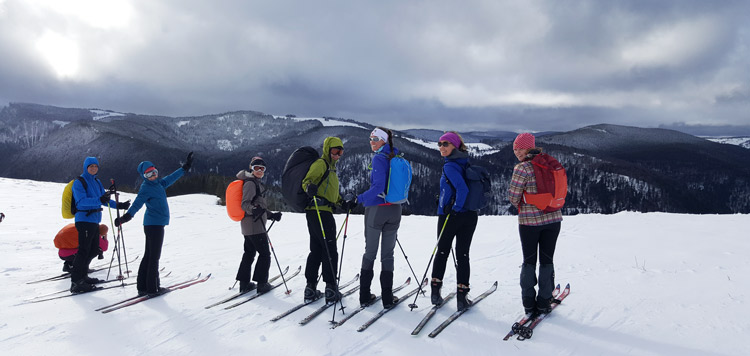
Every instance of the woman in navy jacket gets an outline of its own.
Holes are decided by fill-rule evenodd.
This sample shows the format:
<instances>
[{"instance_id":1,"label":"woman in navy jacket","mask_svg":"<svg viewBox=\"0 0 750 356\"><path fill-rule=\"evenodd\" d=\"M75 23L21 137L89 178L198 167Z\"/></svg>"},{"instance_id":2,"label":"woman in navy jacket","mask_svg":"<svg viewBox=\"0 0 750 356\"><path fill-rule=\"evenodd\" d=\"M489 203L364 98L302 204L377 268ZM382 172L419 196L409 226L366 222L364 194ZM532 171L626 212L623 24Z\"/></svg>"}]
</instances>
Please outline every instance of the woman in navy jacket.
<instances>
[{"instance_id":1,"label":"woman in navy jacket","mask_svg":"<svg viewBox=\"0 0 750 356\"><path fill-rule=\"evenodd\" d=\"M448 257L454 236L456 240L457 280L457 309L462 310L468 307L472 302L466 297L469 291L469 279L470 271L469 250L478 219L476 211L469 210L464 207L469 191L464 179L466 167L468 163L468 151L460 135L453 131L444 133L440 138L438 144L441 155L444 159L443 174L440 181L440 193L438 207L438 231L439 237L437 254L434 260L431 284L431 302L436 305L442 303L443 299L440 294Z\"/></svg>"},{"instance_id":2,"label":"woman in navy jacket","mask_svg":"<svg viewBox=\"0 0 750 356\"><path fill-rule=\"evenodd\" d=\"M137 171L144 179L137 196L129 210L120 218L115 219L115 226L119 226L123 223L130 221L145 203L146 209L143 222L145 237L145 252L139 267L137 278L138 295L151 295L163 293L163 289L159 284L159 263L164 237L164 227L169 224L170 216L165 189L182 177L191 167L194 153L190 152L184 165L164 178L159 178L157 168L149 161L144 161L139 164Z\"/></svg>"},{"instance_id":3,"label":"woman in navy jacket","mask_svg":"<svg viewBox=\"0 0 750 356\"><path fill-rule=\"evenodd\" d=\"M365 251L362 258L360 284L360 305L365 306L371 304L375 297L371 292L371 282L374 276L374 264L377 254L379 242L381 246L381 266L380 281L383 306L390 309L398 300L392 293L394 262L394 250L401 219L402 209L401 204L392 204L385 201L386 186L390 167L390 159L398 155L399 151L392 144L392 131L377 126L370 135L370 147L375 154L372 158L370 180L371 185L368 190L357 196L357 202L362 204L365 208Z\"/></svg>"}]
</instances>

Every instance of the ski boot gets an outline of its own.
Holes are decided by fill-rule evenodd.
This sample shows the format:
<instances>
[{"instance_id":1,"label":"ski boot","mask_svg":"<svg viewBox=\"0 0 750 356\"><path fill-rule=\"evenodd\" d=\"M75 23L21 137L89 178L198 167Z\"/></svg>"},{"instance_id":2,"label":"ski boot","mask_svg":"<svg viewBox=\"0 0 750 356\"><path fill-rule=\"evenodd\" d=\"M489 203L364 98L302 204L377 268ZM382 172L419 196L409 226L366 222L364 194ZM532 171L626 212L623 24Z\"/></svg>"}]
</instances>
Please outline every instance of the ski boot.
<instances>
[{"instance_id":1,"label":"ski boot","mask_svg":"<svg viewBox=\"0 0 750 356\"><path fill-rule=\"evenodd\" d=\"M341 294L338 290L335 283L327 283L325 289L325 299L327 304L332 304L338 302L341 298Z\"/></svg>"},{"instance_id":2,"label":"ski boot","mask_svg":"<svg viewBox=\"0 0 750 356\"><path fill-rule=\"evenodd\" d=\"M431 303L434 305L438 305L442 303L443 302L443 298L441 296L440 292L442 285L442 281L433 278L430 285L431 285Z\"/></svg>"},{"instance_id":3,"label":"ski boot","mask_svg":"<svg viewBox=\"0 0 750 356\"><path fill-rule=\"evenodd\" d=\"M472 304L472 302L467 296L470 289L468 286L459 285L457 288L457 292L456 296L457 300L457 310L462 311L469 308Z\"/></svg>"},{"instance_id":4,"label":"ski boot","mask_svg":"<svg viewBox=\"0 0 750 356\"><path fill-rule=\"evenodd\" d=\"M316 289L316 287L315 283L308 283L305 288L304 293L304 302L306 303L310 303L322 297L322 293Z\"/></svg>"}]
</instances>

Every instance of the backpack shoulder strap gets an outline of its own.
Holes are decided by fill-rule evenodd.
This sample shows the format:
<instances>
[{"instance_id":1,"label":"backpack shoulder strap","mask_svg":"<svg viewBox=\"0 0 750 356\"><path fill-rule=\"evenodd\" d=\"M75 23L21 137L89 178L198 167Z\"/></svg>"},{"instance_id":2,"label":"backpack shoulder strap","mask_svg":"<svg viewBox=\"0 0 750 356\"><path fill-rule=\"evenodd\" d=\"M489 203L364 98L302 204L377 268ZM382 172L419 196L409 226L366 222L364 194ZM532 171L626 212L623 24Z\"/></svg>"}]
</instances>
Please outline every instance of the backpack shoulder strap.
<instances>
[{"instance_id":1,"label":"backpack shoulder strap","mask_svg":"<svg viewBox=\"0 0 750 356\"><path fill-rule=\"evenodd\" d=\"M81 176L78 176L77 178L81 183L86 191L87 191L88 187L86 180Z\"/></svg>"},{"instance_id":2,"label":"backpack shoulder strap","mask_svg":"<svg viewBox=\"0 0 750 356\"><path fill-rule=\"evenodd\" d=\"M254 205L256 200L261 194L260 186L256 180L251 178L245 179L243 184L245 184L248 182L252 182L255 187L255 193L256 193L252 199L251 200L251 204Z\"/></svg>"},{"instance_id":3,"label":"backpack shoulder strap","mask_svg":"<svg viewBox=\"0 0 750 356\"><path fill-rule=\"evenodd\" d=\"M330 167L327 161L326 161L322 158L318 158L318 159L323 161L326 166L325 172L324 173L321 178L318 182L318 186L328 177L329 173Z\"/></svg>"}]
</instances>

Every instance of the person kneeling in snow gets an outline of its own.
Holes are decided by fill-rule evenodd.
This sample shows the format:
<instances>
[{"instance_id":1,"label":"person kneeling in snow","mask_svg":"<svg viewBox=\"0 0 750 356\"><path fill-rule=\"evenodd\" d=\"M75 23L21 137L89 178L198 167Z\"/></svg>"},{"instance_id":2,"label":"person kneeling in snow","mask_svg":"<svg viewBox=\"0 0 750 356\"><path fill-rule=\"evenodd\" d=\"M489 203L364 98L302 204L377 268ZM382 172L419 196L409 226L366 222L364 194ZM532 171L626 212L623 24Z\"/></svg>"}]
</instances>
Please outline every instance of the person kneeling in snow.
<instances>
[{"instance_id":1,"label":"person kneeling in snow","mask_svg":"<svg viewBox=\"0 0 750 356\"><path fill-rule=\"evenodd\" d=\"M169 224L170 215L165 189L173 184L189 170L192 164L194 153L190 152L184 165L164 178L159 178L158 171L152 162L144 161L139 164L137 170L140 175L145 179L140 188L137 196L129 210L122 217L114 219L116 227L131 220L145 203L146 209L143 222L145 237L145 250L143 258L140 264L137 276L137 285L138 295L157 295L162 293L166 290L160 286L159 273L159 263L164 237L164 227Z\"/></svg>"},{"instance_id":2,"label":"person kneeling in snow","mask_svg":"<svg viewBox=\"0 0 750 356\"><path fill-rule=\"evenodd\" d=\"M62 267L63 272L71 272L75 258L77 257L78 247L78 231L73 223L71 223L62 228L56 235L54 239L54 246L59 249L58 254L60 259L64 261L63 268ZM90 254L88 257L90 262L94 257L98 255L99 259L103 259L103 252L108 250L108 241L106 238L108 231L108 227L103 224L99 224L99 248L97 254Z\"/></svg>"}]
</instances>

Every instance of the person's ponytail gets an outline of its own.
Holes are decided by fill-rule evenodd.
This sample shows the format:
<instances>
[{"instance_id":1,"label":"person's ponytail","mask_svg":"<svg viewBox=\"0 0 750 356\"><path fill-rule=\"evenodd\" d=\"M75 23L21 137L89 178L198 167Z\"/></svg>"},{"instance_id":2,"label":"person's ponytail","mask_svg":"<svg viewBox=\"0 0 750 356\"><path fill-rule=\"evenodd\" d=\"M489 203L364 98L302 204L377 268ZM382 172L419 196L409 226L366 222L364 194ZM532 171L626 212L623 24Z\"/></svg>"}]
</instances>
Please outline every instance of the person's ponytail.
<instances>
[{"instance_id":1,"label":"person's ponytail","mask_svg":"<svg viewBox=\"0 0 750 356\"><path fill-rule=\"evenodd\" d=\"M382 130L388 134L388 138L387 142L389 146L391 151L388 156L390 160L391 159L396 156L394 152L395 148L393 144L393 134L391 130L386 128L381 127L377 127L377 128Z\"/></svg>"}]
</instances>

